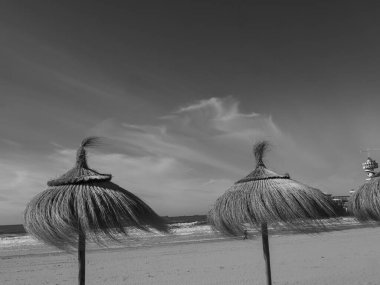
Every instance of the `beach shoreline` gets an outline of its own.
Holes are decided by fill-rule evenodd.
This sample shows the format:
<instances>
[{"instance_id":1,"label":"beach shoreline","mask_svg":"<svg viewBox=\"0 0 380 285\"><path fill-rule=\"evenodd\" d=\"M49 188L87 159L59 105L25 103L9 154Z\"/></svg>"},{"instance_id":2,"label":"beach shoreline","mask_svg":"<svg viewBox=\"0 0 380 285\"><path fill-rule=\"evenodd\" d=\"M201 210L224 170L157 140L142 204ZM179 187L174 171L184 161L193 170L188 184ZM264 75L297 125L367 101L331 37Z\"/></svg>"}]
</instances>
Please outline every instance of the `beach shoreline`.
<instances>
[{"instance_id":1,"label":"beach shoreline","mask_svg":"<svg viewBox=\"0 0 380 285\"><path fill-rule=\"evenodd\" d=\"M265 284L264 264L260 239L241 240L237 239L223 238L224 239L200 242L183 242L175 244L133 248L116 248L97 250L90 250L87 254L87 279L89 284L212 284ZM370 227L328 232L316 235L276 235L270 237L273 276L274 284L331 284L344 285L377 284L380 279L379 264L380 248L377 243L380 232L380 227ZM16 284L75 284L77 277L77 266L76 254L60 253L9 257L0 261L0 283L5 285Z\"/></svg>"}]
</instances>

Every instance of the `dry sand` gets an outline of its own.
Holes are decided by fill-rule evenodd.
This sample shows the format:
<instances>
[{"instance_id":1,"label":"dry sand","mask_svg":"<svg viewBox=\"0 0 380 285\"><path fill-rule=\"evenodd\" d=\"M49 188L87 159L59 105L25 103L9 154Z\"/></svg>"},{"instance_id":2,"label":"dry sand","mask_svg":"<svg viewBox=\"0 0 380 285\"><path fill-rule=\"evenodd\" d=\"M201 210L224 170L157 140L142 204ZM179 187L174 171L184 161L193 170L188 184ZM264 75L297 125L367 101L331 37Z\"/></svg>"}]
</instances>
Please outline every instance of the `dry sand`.
<instances>
[{"instance_id":1,"label":"dry sand","mask_svg":"<svg viewBox=\"0 0 380 285\"><path fill-rule=\"evenodd\" d=\"M180 244L147 248L108 250L95 251L87 253L87 284L153 284L157 285L164 284L265 284L264 265L262 254L261 239L254 240L227 240L212 242ZM308 235L299 235L277 236L270 237L270 241L273 277L274 284L320 284L339 285L380 284L380 228L363 228L326 233L312 236ZM77 284L77 264L75 255L63 254L45 255L36 255L10 258L0 260L0 284L4 285L11 284Z\"/></svg>"}]
</instances>

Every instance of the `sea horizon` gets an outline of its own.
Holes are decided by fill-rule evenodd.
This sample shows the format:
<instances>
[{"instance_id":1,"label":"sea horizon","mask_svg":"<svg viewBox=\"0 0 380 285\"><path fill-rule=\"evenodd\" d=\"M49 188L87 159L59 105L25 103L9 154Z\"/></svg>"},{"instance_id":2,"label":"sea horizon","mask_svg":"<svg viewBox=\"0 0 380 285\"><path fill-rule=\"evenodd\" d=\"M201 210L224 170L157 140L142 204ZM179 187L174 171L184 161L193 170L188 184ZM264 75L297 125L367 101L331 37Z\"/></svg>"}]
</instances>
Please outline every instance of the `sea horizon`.
<instances>
[{"instance_id":1,"label":"sea horizon","mask_svg":"<svg viewBox=\"0 0 380 285\"><path fill-rule=\"evenodd\" d=\"M199 222L203 221L207 222L207 215L197 214L195 215L190 215L168 216L160 216L169 224L177 223L194 222L199 221ZM26 231L23 224L2 224L4 225L0 225L0 236L6 234L21 234L26 233Z\"/></svg>"}]
</instances>

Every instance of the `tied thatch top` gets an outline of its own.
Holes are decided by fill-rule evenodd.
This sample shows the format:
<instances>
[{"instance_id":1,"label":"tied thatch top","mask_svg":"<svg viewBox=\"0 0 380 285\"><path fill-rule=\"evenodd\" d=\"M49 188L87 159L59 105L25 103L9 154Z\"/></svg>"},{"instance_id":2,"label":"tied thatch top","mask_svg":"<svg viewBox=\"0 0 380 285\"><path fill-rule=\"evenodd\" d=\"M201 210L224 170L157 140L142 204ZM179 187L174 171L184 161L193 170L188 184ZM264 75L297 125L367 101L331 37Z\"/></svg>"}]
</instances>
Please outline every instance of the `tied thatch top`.
<instances>
[{"instance_id":1,"label":"tied thatch top","mask_svg":"<svg viewBox=\"0 0 380 285\"><path fill-rule=\"evenodd\" d=\"M238 181L221 196L217 200L209 213L209 221L215 228L225 233L235 235L241 235L244 231L244 224L250 224L260 230L262 223L266 223L281 227L287 225L296 230L305 231L306 227L310 230L312 227L314 232L326 228L317 219L335 216L333 205L331 199L319 190L308 186L291 179L288 174L284 175L280 175L266 168L263 159L265 152L268 148L268 143L264 141L255 145L254 150L257 165L253 172L242 179Z\"/></svg>"},{"instance_id":2,"label":"tied thatch top","mask_svg":"<svg viewBox=\"0 0 380 285\"><path fill-rule=\"evenodd\" d=\"M280 175L266 168L266 167L263 161L264 156L265 152L269 149L269 145L267 142L263 141L264 142L257 143L254 147L254 154L256 161L256 168L249 174L245 177L236 182L235 184L243 183L253 181L272 179L290 179L289 175L288 174L284 175Z\"/></svg>"},{"instance_id":3,"label":"tied thatch top","mask_svg":"<svg viewBox=\"0 0 380 285\"><path fill-rule=\"evenodd\" d=\"M99 138L95 137L88 137L82 141L81 145L77 152L76 159L76 163L74 167L70 170L58 178L48 181L47 186L57 186L62 185L77 184L86 182L97 181L110 181L112 177L110 174L101 174L96 171L89 168L87 162L87 157L86 148L98 146L99 142Z\"/></svg>"},{"instance_id":4,"label":"tied thatch top","mask_svg":"<svg viewBox=\"0 0 380 285\"><path fill-rule=\"evenodd\" d=\"M68 251L77 247L79 234L85 235L86 239L101 245L110 240L121 241L123 236L128 236L127 226L145 231L157 230L167 232L168 228L164 220L159 216L142 200L130 192L111 182L111 175L101 174L89 168L87 164L85 148L99 143L98 138L87 138L82 143L78 151L75 167L59 178L48 182L49 188L35 196L28 204L24 213L25 227L28 232L40 240L46 243Z\"/></svg>"}]
</instances>

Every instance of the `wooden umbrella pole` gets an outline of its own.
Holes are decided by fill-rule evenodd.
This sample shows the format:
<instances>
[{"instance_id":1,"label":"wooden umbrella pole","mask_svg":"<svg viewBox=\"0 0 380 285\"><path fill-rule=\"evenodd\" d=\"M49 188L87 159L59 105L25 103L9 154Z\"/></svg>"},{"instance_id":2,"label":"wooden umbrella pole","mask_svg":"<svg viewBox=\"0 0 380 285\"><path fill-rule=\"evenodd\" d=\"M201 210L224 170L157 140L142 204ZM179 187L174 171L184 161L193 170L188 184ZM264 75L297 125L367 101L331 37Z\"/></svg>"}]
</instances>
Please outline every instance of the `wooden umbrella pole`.
<instances>
[{"instance_id":1,"label":"wooden umbrella pole","mask_svg":"<svg viewBox=\"0 0 380 285\"><path fill-rule=\"evenodd\" d=\"M79 233L78 252L78 259L79 267L78 284L80 285L85 285L85 254L86 242L86 238L85 233L84 233L79 224Z\"/></svg>"},{"instance_id":2,"label":"wooden umbrella pole","mask_svg":"<svg viewBox=\"0 0 380 285\"><path fill-rule=\"evenodd\" d=\"M266 265L267 285L272 285L271 275L270 256L269 247L268 232L267 223L262 223L261 227L262 237L263 249L265 262L266 264Z\"/></svg>"}]
</instances>

